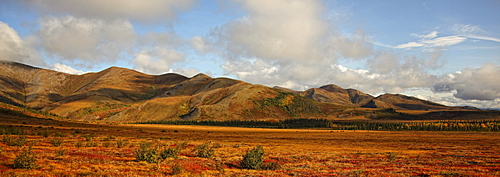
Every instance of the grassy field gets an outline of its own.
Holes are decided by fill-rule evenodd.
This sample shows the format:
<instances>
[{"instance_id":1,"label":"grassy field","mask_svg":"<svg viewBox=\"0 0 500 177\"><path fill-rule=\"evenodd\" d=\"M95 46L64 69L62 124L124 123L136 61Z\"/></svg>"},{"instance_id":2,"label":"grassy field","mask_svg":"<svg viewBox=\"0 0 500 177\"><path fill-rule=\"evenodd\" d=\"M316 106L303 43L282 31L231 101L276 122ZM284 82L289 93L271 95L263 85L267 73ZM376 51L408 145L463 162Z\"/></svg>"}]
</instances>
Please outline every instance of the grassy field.
<instances>
[{"instance_id":1,"label":"grassy field","mask_svg":"<svg viewBox=\"0 0 500 177\"><path fill-rule=\"evenodd\" d=\"M361 131L241 128L179 125L143 125L131 124L121 125L68 123L49 120L0 115L0 132L1 136L0 149L0 176L167 176L171 175L184 176L359 176L500 176L500 132L454 132L400 131L396 132L386 131ZM246 169L241 162L246 152L260 145L264 148L263 162L260 169ZM138 160L138 154L142 153L141 143L144 150L152 150L154 159L150 162ZM176 157L161 158L161 153L169 149L177 151ZM209 157L200 157L201 144L212 153ZM143 146L150 145L149 149Z\"/></svg>"}]
</instances>

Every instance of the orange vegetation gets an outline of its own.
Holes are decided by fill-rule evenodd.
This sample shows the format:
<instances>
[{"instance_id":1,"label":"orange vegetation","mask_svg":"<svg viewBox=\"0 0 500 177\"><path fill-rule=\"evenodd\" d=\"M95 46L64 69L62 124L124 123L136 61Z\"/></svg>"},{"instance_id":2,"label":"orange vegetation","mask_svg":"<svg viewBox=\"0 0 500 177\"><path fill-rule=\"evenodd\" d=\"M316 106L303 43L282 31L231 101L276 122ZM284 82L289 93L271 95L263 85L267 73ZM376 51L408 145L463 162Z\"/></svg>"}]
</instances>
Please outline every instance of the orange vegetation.
<instances>
[{"instance_id":1,"label":"orange vegetation","mask_svg":"<svg viewBox=\"0 0 500 177\"><path fill-rule=\"evenodd\" d=\"M49 122L45 125L43 120L18 119L24 123L19 123L26 134L27 142L24 147L8 146L6 142L0 142L0 176L158 176L242 176L246 175L259 176L428 176L500 176L500 132L416 132L406 131L394 132L372 131L291 130L263 129L193 126L154 125L105 125ZM167 158L156 163L149 163L136 160L136 153L141 142L151 142L160 149L171 147L187 142L186 148L182 149L178 158ZM244 153L259 145L263 146L265 151L264 163L277 163L276 168L265 170L250 170L241 168L240 162ZM31 152L37 157L33 169L13 169L13 162L17 155L28 146L32 147ZM199 158L193 150L198 145L210 142L216 150L211 158ZM0 125L18 124L7 117L0 116ZM62 144L58 147L53 144L58 139L63 139ZM1 135L7 137L19 137L19 135Z\"/></svg>"}]
</instances>

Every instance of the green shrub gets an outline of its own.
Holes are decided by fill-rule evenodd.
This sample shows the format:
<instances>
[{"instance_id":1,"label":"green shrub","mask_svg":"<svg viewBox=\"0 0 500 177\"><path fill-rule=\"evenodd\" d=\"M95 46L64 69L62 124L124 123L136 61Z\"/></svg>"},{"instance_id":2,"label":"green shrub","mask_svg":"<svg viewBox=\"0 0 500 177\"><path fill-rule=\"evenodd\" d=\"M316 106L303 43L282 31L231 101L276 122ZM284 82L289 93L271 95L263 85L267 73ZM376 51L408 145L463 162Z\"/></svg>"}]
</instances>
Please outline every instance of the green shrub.
<instances>
[{"instance_id":1,"label":"green shrub","mask_svg":"<svg viewBox=\"0 0 500 177\"><path fill-rule=\"evenodd\" d=\"M35 162L36 160L34 154L32 154L31 149L31 147L26 150L25 148L19 155L18 154L14 160L13 167L16 168L27 169L31 169L35 166Z\"/></svg>"},{"instance_id":2,"label":"green shrub","mask_svg":"<svg viewBox=\"0 0 500 177\"><path fill-rule=\"evenodd\" d=\"M240 165L242 168L251 169L260 169L260 167L263 162L264 156L264 152L265 154L263 147L259 145L246 153L243 157L243 159L240 164Z\"/></svg>"},{"instance_id":3,"label":"green shrub","mask_svg":"<svg viewBox=\"0 0 500 177\"><path fill-rule=\"evenodd\" d=\"M61 146L64 141L64 139L62 138L53 138L51 139L50 140L51 144L55 147L57 147Z\"/></svg>"},{"instance_id":4,"label":"green shrub","mask_svg":"<svg viewBox=\"0 0 500 177\"><path fill-rule=\"evenodd\" d=\"M215 151L213 145L211 148L210 143L205 143L200 145L199 145L194 148L193 150L198 157L209 158L213 156L214 152Z\"/></svg>"},{"instance_id":5,"label":"green shrub","mask_svg":"<svg viewBox=\"0 0 500 177\"><path fill-rule=\"evenodd\" d=\"M154 145L150 142L141 142L138 149L136 151L136 160L141 161L145 161L149 163L157 163L159 160L159 155L157 151L157 148L153 146Z\"/></svg>"},{"instance_id":6,"label":"green shrub","mask_svg":"<svg viewBox=\"0 0 500 177\"><path fill-rule=\"evenodd\" d=\"M177 147L170 147L161 151L160 153L160 157L163 159L169 158L169 157L173 158L177 158L180 153L181 150L178 145Z\"/></svg>"},{"instance_id":7,"label":"green shrub","mask_svg":"<svg viewBox=\"0 0 500 177\"><path fill-rule=\"evenodd\" d=\"M0 135L24 135L26 134L22 128L13 126L0 126Z\"/></svg>"},{"instance_id":8,"label":"green shrub","mask_svg":"<svg viewBox=\"0 0 500 177\"><path fill-rule=\"evenodd\" d=\"M3 142L4 142L9 146L23 146L27 143L26 136L22 135L21 136L17 136L15 139L14 136L10 136L4 135L3 138Z\"/></svg>"}]
</instances>

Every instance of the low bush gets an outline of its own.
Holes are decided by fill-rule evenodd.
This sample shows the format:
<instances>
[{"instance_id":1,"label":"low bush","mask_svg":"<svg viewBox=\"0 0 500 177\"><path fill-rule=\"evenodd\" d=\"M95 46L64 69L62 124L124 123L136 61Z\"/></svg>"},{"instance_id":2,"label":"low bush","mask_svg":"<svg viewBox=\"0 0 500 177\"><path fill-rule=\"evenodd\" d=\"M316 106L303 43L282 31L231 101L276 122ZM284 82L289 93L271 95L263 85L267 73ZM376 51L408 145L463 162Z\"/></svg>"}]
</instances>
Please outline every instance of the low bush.
<instances>
[{"instance_id":1,"label":"low bush","mask_svg":"<svg viewBox=\"0 0 500 177\"><path fill-rule=\"evenodd\" d=\"M18 154L14 160L13 167L16 168L26 169L30 169L34 168L36 159L35 158L34 154L32 154L31 149L31 147L27 148L29 149L23 149L23 150L19 155Z\"/></svg>"},{"instance_id":2,"label":"low bush","mask_svg":"<svg viewBox=\"0 0 500 177\"><path fill-rule=\"evenodd\" d=\"M22 135L18 136L10 136L4 135L2 140L9 146L23 146L27 143L26 136Z\"/></svg>"},{"instance_id":3,"label":"low bush","mask_svg":"<svg viewBox=\"0 0 500 177\"><path fill-rule=\"evenodd\" d=\"M240 165L242 168L251 169L260 169L263 162L264 156L264 152L265 154L263 147L259 145L246 153L243 157L243 159L240 164Z\"/></svg>"},{"instance_id":4,"label":"low bush","mask_svg":"<svg viewBox=\"0 0 500 177\"><path fill-rule=\"evenodd\" d=\"M136 160L141 161L145 161L149 163L157 163L159 160L159 155L157 151L157 147L154 147L152 143L150 142L141 142L138 149L136 151Z\"/></svg>"},{"instance_id":5,"label":"low bush","mask_svg":"<svg viewBox=\"0 0 500 177\"><path fill-rule=\"evenodd\" d=\"M64 139L62 138L53 138L51 139L50 140L51 144L55 147L57 147L61 146L64 141Z\"/></svg>"},{"instance_id":6,"label":"low bush","mask_svg":"<svg viewBox=\"0 0 500 177\"><path fill-rule=\"evenodd\" d=\"M200 145L199 145L194 148L193 150L198 157L209 158L213 156L215 150L214 146L210 146L210 143L205 143Z\"/></svg>"}]
</instances>

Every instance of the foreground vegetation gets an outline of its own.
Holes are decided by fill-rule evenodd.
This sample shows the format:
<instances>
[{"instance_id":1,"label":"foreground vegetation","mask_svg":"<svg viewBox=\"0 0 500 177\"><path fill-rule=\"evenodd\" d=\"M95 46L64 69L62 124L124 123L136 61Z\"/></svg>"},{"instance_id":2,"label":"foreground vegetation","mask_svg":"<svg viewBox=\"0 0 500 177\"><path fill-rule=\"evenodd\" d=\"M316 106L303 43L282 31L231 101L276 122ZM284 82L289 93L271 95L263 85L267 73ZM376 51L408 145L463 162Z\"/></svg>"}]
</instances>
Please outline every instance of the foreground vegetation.
<instances>
[{"instance_id":1,"label":"foreground vegetation","mask_svg":"<svg viewBox=\"0 0 500 177\"><path fill-rule=\"evenodd\" d=\"M171 175L182 176L241 176L245 175L266 176L496 176L500 175L499 147L500 137L499 132L455 132L377 131L373 132L340 130L257 129L222 127L213 127L174 125L128 125L118 126L76 127L18 126L0 126L2 141L0 141L0 176L167 176Z\"/></svg>"},{"instance_id":2,"label":"foreground vegetation","mask_svg":"<svg viewBox=\"0 0 500 177\"><path fill-rule=\"evenodd\" d=\"M239 127L264 128L324 128L334 130L369 130L392 131L500 131L500 120L463 120L424 122L425 121L417 122L402 122L380 121L335 121L323 119L288 119L284 120L260 121L244 121L240 120L220 121L205 120L201 121L191 120L192 121L180 120L152 121L142 122L136 122L140 124L158 124L181 125L195 125L216 126Z\"/></svg>"}]
</instances>

